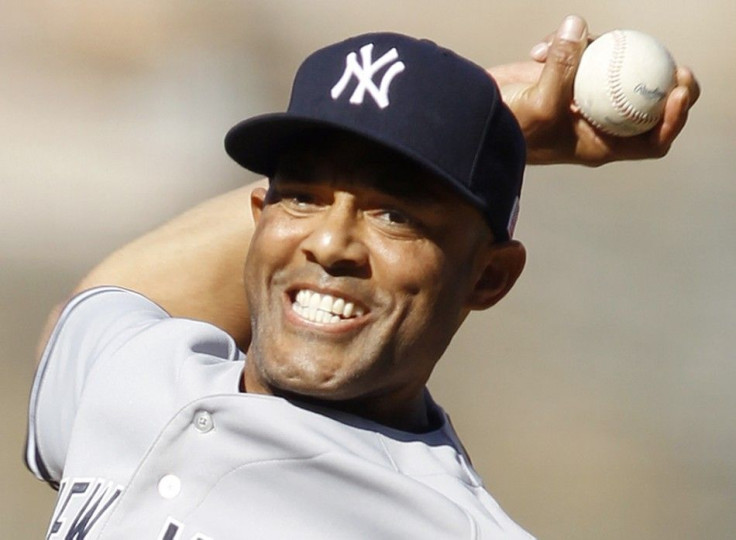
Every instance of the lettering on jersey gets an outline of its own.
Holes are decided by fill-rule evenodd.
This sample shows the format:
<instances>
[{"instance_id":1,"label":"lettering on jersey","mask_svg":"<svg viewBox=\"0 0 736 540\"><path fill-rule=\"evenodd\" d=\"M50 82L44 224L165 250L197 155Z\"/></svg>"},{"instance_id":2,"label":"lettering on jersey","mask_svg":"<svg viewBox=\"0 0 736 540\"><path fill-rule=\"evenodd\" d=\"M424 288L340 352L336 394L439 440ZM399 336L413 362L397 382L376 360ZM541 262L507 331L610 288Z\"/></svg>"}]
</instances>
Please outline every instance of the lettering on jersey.
<instances>
[{"instance_id":1,"label":"lettering on jersey","mask_svg":"<svg viewBox=\"0 0 736 540\"><path fill-rule=\"evenodd\" d=\"M183 529L184 525L172 517L168 517L157 539L158 540L182 540L181 530ZM190 540L213 540L213 539L200 533L196 533Z\"/></svg>"},{"instance_id":2,"label":"lettering on jersey","mask_svg":"<svg viewBox=\"0 0 736 540\"><path fill-rule=\"evenodd\" d=\"M349 53L346 58L346 67L340 79L331 90L331 97L336 101L346 88L351 79L355 77L358 83L349 100L350 103L358 105L363 103L366 91L370 94L381 109L388 107L389 103L388 94L390 85L395 76L405 70L404 62L398 61L398 52L394 47L374 62L372 60L373 44L367 44L360 49L361 63L358 63L356 52ZM374 83L373 78L379 70L388 64L392 64L383 75L379 87Z\"/></svg>"},{"instance_id":3,"label":"lettering on jersey","mask_svg":"<svg viewBox=\"0 0 736 540\"><path fill-rule=\"evenodd\" d=\"M107 480L101 479L78 479L64 479L61 483L56 508L47 535L46 539L62 538L66 540L84 540L104 514L111 508L123 492L123 487Z\"/></svg>"}]
</instances>

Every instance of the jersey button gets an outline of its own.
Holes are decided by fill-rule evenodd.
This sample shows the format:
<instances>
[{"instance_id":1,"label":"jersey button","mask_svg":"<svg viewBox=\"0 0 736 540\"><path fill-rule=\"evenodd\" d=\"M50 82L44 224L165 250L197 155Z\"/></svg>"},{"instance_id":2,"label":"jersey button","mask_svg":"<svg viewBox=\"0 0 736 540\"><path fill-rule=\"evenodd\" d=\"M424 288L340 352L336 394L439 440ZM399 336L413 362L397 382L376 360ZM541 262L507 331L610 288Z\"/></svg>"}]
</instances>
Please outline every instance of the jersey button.
<instances>
[{"instance_id":1,"label":"jersey button","mask_svg":"<svg viewBox=\"0 0 736 540\"><path fill-rule=\"evenodd\" d=\"M158 484L158 491L161 496L166 499L173 499L181 492L181 480L176 475L170 474L162 477Z\"/></svg>"},{"instance_id":2,"label":"jersey button","mask_svg":"<svg viewBox=\"0 0 736 540\"><path fill-rule=\"evenodd\" d=\"M196 430L201 433L207 433L214 429L214 423L211 414L206 411L198 411L194 416L193 420L193 424Z\"/></svg>"}]
</instances>

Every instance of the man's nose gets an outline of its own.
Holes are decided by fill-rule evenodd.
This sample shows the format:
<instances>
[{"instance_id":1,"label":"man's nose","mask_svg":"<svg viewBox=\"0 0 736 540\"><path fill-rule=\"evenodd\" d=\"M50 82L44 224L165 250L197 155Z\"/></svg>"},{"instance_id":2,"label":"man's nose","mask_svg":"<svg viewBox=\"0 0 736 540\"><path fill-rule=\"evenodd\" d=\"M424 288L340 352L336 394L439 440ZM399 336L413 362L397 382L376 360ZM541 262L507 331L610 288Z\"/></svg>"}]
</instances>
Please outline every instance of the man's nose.
<instances>
[{"instance_id":1,"label":"man's nose","mask_svg":"<svg viewBox=\"0 0 736 540\"><path fill-rule=\"evenodd\" d=\"M334 201L326 211L315 217L314 228L302 243L302 248L308 259L319 264L327 270L352 273L367 267L369 258L369 253L363 237L363 224L358 210L349 197L335 197Z\"/></svg>"}]
</instances>

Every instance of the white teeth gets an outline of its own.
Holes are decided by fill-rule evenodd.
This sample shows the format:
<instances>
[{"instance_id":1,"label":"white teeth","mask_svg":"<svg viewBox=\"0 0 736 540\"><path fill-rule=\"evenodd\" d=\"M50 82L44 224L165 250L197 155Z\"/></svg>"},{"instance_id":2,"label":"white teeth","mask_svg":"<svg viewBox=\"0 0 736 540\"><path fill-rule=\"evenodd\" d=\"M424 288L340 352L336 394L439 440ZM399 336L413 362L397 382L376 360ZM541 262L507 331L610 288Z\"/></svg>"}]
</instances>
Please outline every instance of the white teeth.
<instances>
[{"instance_id":1,"label":"white teeth","mask_svg":"<svg viewBox=\"0 0 736 540\"><path fill-rule=\"evenodd\" d=\"M329 295L322 295L319 307L320 310L330 313L333 307L333 297ZM314 296L319 296L318 294Z\"/></svg>"},{"instance_id":2,"label":"white teeth","mask_svg":"<svg viewBox=\"0 0 736 540\"><path fill-rule=\"evenodd\" d=\"M356 307L354 303L346 301L342 298L337 297L327 294L321 294L310 291L306 289L302 289L296 294L293 306L294 311L302 317L314 322L323 323L336 323L344 319L361 316L365 313L361 307Z\"/></svg>"}]
</instances>

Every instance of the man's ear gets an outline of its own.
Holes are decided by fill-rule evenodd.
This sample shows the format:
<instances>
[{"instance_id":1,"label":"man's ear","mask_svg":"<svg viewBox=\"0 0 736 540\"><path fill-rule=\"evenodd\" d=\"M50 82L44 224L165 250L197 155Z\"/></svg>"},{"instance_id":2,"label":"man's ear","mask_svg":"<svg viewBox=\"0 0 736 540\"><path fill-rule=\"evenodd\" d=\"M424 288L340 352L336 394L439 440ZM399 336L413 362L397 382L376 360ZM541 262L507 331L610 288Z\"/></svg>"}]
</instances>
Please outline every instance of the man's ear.
<instances>
[{"instance_id":1,"label":"man's ear","mask_svg":"<svg viewBox=\"0 0 736 540\"><path fill-rule=\"evenodd\" d=\"M471 294L468 305L471 310L484 310L494 305L507 294L521 274L526 260L526 252L524 247L519 241L511 241L489 245L481 256L481 271Z\"/></svg>"},{"instance_id":2,"label":"man's ear","mask_svg":"<svg viewBox=\"0 0 736 540\"><path fill-rule=\"evenodd\" d=\"M255 187L251 192L251 209L254 222L258 224L262 211L266 204L267 193L267 189L264 187Z\"/></svg>"}]
</instances>

